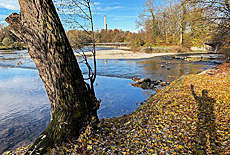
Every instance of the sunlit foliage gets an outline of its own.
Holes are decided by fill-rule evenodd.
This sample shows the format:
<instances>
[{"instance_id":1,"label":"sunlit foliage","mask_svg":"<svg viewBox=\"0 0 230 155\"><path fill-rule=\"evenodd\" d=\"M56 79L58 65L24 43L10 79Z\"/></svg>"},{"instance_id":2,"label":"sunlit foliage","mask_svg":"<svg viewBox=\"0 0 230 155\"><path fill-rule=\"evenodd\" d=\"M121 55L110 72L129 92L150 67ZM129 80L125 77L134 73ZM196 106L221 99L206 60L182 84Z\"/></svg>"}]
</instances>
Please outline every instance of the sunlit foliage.
<instances>
[{"instance_id":1,"label":"sunlit foliage","mask_svg":"<svg viewBox=\"0 0 230 155\"><path fill-rule=\"evenodd\" d=\"M145 44L158 45L183 45L188 47L195 46L199 47L203 46L205 39L207 31L205 23L207 23L203 20L205 13L204 15L204 10L200 10L201 6L194 3L192 4L187 1L171 1L165 0L163 5L161 6L153 0L146 0L143 6L143 11L139 13L139 16L137 22L137 26L143 28L144 32L146 32L145 38Z\"/></svg>"}]
</instances>

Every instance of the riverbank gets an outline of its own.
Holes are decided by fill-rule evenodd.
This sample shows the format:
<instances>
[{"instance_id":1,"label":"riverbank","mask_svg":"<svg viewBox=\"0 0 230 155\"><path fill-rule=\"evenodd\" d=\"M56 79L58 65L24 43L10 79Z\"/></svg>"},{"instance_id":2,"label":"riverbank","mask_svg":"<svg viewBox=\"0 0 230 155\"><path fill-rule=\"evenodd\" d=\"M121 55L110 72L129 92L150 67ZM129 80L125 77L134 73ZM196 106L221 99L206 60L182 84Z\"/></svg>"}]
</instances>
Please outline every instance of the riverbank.
<instances>
[{"instance_id":1,"label":"riverbank","mask_svg":"<svg viewBox=\"0 0 230 155\"><path fill-rule=\"evenodd\" d=\"M96 51L96 59L142 59L151 58L159 56L173 55L182 54L201 53L214 53L211 51L192 51L186 48L187 49L180 50L183 48L175 47L176 48L169 47L161 48L163 47L158 47L152 48L152 50L151 51L145 50L144 49L138 52L131 51L129 48L126 48L122 47L124 48L112 49L102 50ZM84 53L88 58L93 59L93 55L91 51L86 51L88 52L84 52ZM76 57L77 56L82 56L82 53L74 53Z\"/></svg>"},{"instance_id":2,"label":"riverbank","mask_svg":"<svg viewBox=\"0 0 230 155\"><path fill-rule=\"evenodd\" d=\"M113 49L111 50L104 50L96 51L96 59L137 59L150 58L158 56L171 55L175 55L179 53L150 53L140 52L136 52L125 50L119 50ZM85 52L85 55L89 57L87 58L93 59L92 52ZM81 56L81 54L77 53L74 54L77 56Z\"/></svg>"},{"instance_id":3,"label":"riverbank","mask_svg":"<svg viewBox=\"0 0 230 155\"><path fill-rule=\"evenodd\" d=\"M26 48L27 47L14 48L15 47L10 48L2 47L0 45L0 50L3 50L1 51L6 50L25 50Z\"/></svg>"},{"instance_id":4,"label":"riverbank","mask_svg":"<svg viewBox=\"0 0 230 155\"><path fill-rule=\"evenodd\" d=\"M183 76L176 80L172 84L151 97L140 107L134 112L128 115L117 118L105 119L101 119L98 127L100 132L93 134L88 130L81 134L80 138L75 142L51 151L54 153L61 154L65 153L70 154L76 152L80 154L94 154L98 153L119 154L202 154L230 154L230 128L229 124L230 118L230 93L229 89L230 85L230 64L224 64L208 70L200 74ZM18 155L27 149L25 148L18 149ZM207 90L208 94L206 96L201 93L203 90ZM10 155L10 152L5 153Z\"/></svg>"}]
</instances>

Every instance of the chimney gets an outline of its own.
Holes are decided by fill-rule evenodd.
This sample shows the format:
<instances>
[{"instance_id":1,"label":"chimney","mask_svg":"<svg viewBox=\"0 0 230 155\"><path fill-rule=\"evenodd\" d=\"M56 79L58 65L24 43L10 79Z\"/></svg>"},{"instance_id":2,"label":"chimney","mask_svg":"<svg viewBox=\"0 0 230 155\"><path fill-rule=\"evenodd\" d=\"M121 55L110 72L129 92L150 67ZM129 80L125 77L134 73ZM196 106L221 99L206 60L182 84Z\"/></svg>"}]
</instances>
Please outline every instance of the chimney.
<instances>
[{"instance_id":1,"label":"chimney","mask_svg":"<svg viewBox=\"0 0 230 155\"><path fill-rule=\"evenodd\" d=\"M104 30L106 30L107 32L107 30L106 17L106 15L104 15Z\"/></svg>"}]
</instances>

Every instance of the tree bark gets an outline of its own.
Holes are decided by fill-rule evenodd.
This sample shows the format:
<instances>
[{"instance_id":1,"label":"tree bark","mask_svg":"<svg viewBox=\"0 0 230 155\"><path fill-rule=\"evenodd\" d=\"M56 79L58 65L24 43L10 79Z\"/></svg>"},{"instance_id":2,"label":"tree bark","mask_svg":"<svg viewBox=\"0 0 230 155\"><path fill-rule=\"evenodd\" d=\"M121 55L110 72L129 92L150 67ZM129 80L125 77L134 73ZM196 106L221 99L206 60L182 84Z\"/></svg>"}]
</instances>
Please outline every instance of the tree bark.
<instances>
[{"instance_id":1,"label":"tree bark","mask_svg":"<svg viewBox=\"0 0 230 155\"><path fill-rule=\"evenodd\" d=\"M63 143L78 137L82 128L93 122L98 121L97 112L98 107L94 101L94 99L90 94L86 87L83 77L75 56L73 52L54 6L52 0L19 0L21 10L19 14L14 13L7 17L6 20L12 32L22 40L23 40L27 47L29 53L39 71L39 74L43 82L50 101L51 109L51 121L47 128L35 142L32 146L30 150L40 150L40 153L44 153L49 149L62 144Z\"/></svg>"}]
</instances>

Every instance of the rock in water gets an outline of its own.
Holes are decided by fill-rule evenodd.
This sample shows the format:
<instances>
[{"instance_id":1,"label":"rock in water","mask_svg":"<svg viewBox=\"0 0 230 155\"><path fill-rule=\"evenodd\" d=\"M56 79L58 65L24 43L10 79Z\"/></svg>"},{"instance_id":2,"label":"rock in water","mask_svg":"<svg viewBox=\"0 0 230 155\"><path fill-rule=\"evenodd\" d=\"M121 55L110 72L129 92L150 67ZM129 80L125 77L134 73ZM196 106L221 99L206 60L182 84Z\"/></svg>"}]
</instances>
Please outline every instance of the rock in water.
<instances>
[{"instance_id":1,"label":"rock in water","mask_svg":"<svg viewBox=\"0 0 230 155\"><path fill-rule=\"evenodd\" d=\"M141 79L136 77L138 76L135 76L131 79L136 82L137 81Z\"/></svg>"},{"instance_id":2,"label":"rock in water","mask_svg":"<svg viewBox=\"0 0 230 155\"><path fill-rule=\"evenodd\" d=\"M151 82L151 79L149 78L143 78L145 79L141 79L135 82L136 83L141 84L145 82Z\"/></svg>"}]
</instances>

